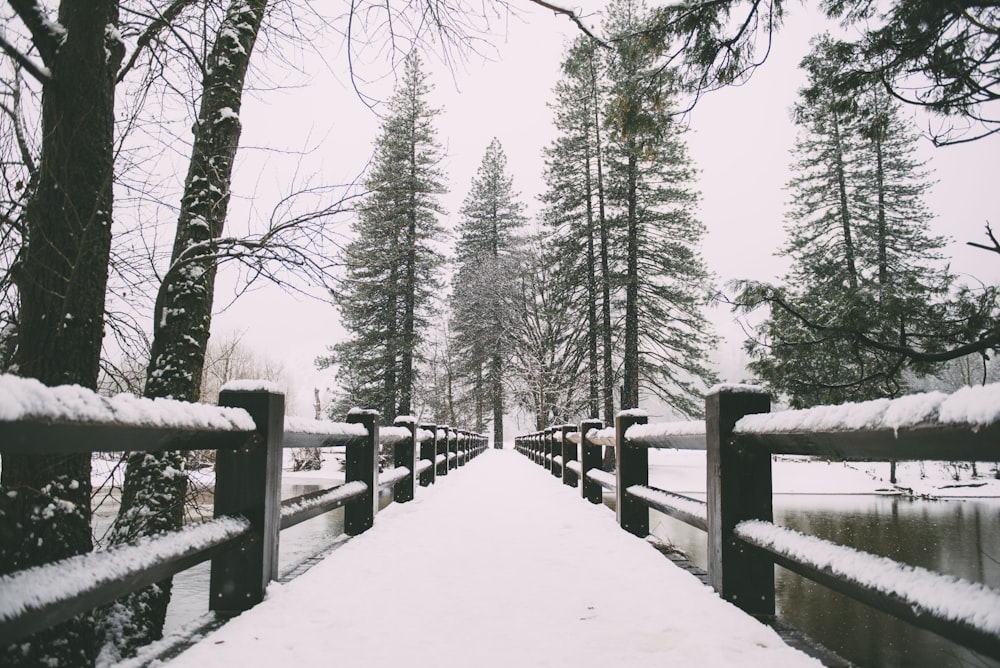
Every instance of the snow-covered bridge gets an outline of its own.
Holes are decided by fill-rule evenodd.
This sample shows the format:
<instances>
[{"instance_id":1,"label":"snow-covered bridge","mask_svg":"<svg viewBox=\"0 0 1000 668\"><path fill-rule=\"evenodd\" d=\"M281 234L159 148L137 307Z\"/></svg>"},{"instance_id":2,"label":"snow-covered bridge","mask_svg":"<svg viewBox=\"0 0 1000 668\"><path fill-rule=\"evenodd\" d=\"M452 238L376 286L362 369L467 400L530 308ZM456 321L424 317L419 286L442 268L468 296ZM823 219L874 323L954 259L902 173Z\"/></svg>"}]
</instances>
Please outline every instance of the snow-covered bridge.
<instances>
[{"instance_id":1,"label":"snow-covered bridge","mask_svg":"<svg viewBox=\"0 0 1000 668\"><path fill-rule=\"evenodd\" d=\"M550 475L511 450L489 450L451 479L406 505L393 505L379 515L377 528L355 538L305 574L287 584L271 588L265 601L211 634L167 665L174 667L318 665L370 666L630 666L806 666L820 663L789 647L770 629L718 597L710 588L666 559L653 546L620 530L607 509L582 503L572 488L554 484Z\"/></svg>"},{"instance_id":2,"label":"snow-covered bridge","mask_svg":"<svg viewBox=\"0 0 1000 668\"><path fill-rule=\"evenodd\" d=\"M413 662L420 666L495 665L817 665L817 660L792 648L748 612L768 618L773 611L774 562L994 657L1000 656L1000 591L890 562L770 525L771 454L808 454L847 459L907 458L988 461L1000 459L1000 386L771 414L766 394L743 385L715 388L706 399L707 422L647 425L645 415L626 411L609 430L586 422L518 438L517 452L486 449L486 437L402 419L399 426L380 428L376 414L360 411L341 424L284 419L279 396L265 387L231 387L227 401L241 409L98 396L78 388L45 388L33 381L0 376L0 453L218 447L215 520L163 537L0 577L0 645L18 639L212 557L211 609L239 615L170 660L174 666L241 663L251 666ZM279 529L343 505L346 532L355 537L298 578L274 585ZM280 448L335 443L346 445L346 484L283 502L279 502ZM647 487L648 447L708 448L708 502L704 503ZM709 532L709 587L646 541L650 507L674 516ZM614 475L596 469L599 445L614 445L618 464ZM376 490L391 487L398 502L378 516ZM599 507L601 486L616 492L617 518ZM377 473L378 443L390 449L393 467ZM162 657L163 646L147 649L135 664ZM434 478L462 465L461 473L433 486ZM837 657L819 652L825 663L839 665Z\"/></svg>"}]
</instances>

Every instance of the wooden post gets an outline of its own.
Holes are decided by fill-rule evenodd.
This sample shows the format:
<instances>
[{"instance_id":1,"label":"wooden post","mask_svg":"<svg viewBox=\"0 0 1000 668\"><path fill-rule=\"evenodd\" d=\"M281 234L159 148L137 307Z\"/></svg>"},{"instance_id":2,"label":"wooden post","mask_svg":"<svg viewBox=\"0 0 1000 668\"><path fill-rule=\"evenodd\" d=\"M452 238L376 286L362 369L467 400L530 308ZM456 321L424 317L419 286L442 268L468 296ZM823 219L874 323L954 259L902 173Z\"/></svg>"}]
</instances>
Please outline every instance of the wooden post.
<instances>
[{"instance_id":1,"label":"wooden post","mask_svg":"<svg viewBox=\"0 0 1000 668\"><path fill-rule=\"evenodd\" d=\"M433 438L421 442L420 447L420 459L429 460L432 465L420 475L420 486L428 486L436 482L436 474L437 470L436 459L436 440L437 424L423 424L420 428L433 434Z\"/></svg>"},{"instance_id":2,"label":"wooden post","mask_svg":"<svg viewBox=\"0 0 1000 668\"><path fill-rule=\"evenodd\" d=\"M557 456L561 457L562 450L561 439L561 429L557 427L550 427L546 432L549 446L550 460L550 472L553 476L561 478L562 472L562 466L556 460Z\"/></svg>"},{"instance_id":3,"label":"wooden post","mask_svg":"<svg viewBox=\"0 0 1000 668\"><path fill-rule=\"evenodd\" d=\"M439 448L441 453L444 454L445 458L438 473L439 476L448 475L451 465L449 459L450 428L447 424L439 427L440 432L439 443Z\"/></svg>"},{"instance_id":4,"label":"wooden post","mask_svg":"<svg viewBox=\"0 0 1000 668\"><path fill-rule=\"evenodd\" d=\"M446 427L448 434L447 449L448 453L448 463L450 469L458 469L458 456L457 458L458 445L457 434L456 430ZM453 458L452 455L456 455Z\"/></svg>"},{"instance_id":5,"label":"wooden post","mask_svg":"<svg viewBox=\"0 0 1000 668\"><path fill-rule=\"evenodd\" d=\"M624 434L633 424L644 424L648 421L646 415L640 411L633 409L628 411L623 411L616 416L616 512L618 521L622 528L637 536L644 538L649 534L649 509L645 504L626 493L627 488L633 485L648 485L648 448L640 445L630 445Z\"/></svg>"},{"instance_id":6,"label":"wooden post","mask_svg":"<svg viewBox=\"0 0 1000 668\"><path fill-rule=\"evenodd\" d=\"M562 480L564 485L575 487L577 486L577 475L567 467L568 462L577 460L577 446L568 439L567 435L575 429L575 425L562 425L560 432L561 447L563 460L562 469Z\"/></svg>"},{"instance_id":7,"label":"wooden post","mask_svg":"<svg viewBox=\"0 0 1000 668\"><path fill-rule=\"evenodd\" d=\"M603 488L597 483L588 479L586 475L588 471L601 468L602 462L602 447L590 443L585 436L591 429L600 429L604 426L601 420L586 420L580 423L579 429L581 438L580 447L580 456L582 473L581 490L583 498L594 504L600 504L603 500Z\"/></svg>"},{"instance_id":8,"label":"wooden post","mask_svg":"<svg viewBox=\"0 0 1000 668\"><path fill-rule=\"evenodd\" d=\"M411 472L410 476L397 482L394 487L394 503L404 503L414 499L416 482L416 438L417 426L415 418L408 416L399 416L394 421L394 425L406 427L410 433L409 438L395 444L394 449L394 467L407 467Z\"/></svg>"},{"instance_id":9,"label":"wooden post","mask_svg":"<svg viewBox=\"0 0 1000 668\"><path fill-rule=\"evenodd\" d=\"M345 482L362 481L368 486L367 492L358 499L345 505L344 524L345 534L352 536L362 533L373 526L378 504L378 488L377 484L379 437L379 414L372 410L351 409L346 421L353 424L361 424L367 429L368 435L362 443L350 445L346 448L346 459Z\"/></svg>"},{"instance_id":10,"label":"wooden post","mask_svg":"<svg viewBox=\"0 0 1000 668\"><path fill-rule=\"evenodd\" d=\"M772 496L771 457L769 453L740 448L732 437L734 425L744 415L770 411L770 396L765 392L723 388L706 397L707 495L708 521L708 554L707 559L709 584L724 598L752 614L774 615L774 567L770 559L744 546L733 535L734 527L743 520L756 519L772 521Z\"/></svg>"},{"instance_id":11,"label":"wooden post","mask_svg":"<svg viewBox=\"0 0 1000 668\"><path fill-rule=\"evenodd\" d=\"M267 583L277 577L280 522L280 482L283 435L284 395L267 391L241 391L225 390L220 393L219 406L244 408L256 423L258 437L253 444L238 450L219 450L216 455L216 480L214 504L214 516L241 515L251 522L251 534L247 543L237 549L220 554L211 561L209 609L224 614L233 614L246 610L262 601Z\"/></svg>"}]
</instances>

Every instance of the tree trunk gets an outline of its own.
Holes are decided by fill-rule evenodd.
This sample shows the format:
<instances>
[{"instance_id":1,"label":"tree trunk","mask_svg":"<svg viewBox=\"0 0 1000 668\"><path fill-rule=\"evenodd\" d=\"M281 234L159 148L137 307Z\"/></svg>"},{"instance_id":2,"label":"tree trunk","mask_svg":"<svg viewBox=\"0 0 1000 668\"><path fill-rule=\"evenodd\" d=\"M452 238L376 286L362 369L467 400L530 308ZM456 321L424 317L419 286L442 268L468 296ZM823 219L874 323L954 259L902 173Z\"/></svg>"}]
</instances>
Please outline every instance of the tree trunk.
<instances>
[{"instance_id":1,"label":"tree trunk","mask_svg":"<svg viewBox=\"0 0 1000 668\"><path fill-rule=\"evenodd\" d=\"M203 83L204 90L177 227L171 263L158 292L154 314L154 334L144 396L169 398L197 401L210 328L218 257L215 241L221 236L228 208L232 170L241 131L239 114L245 77L267 0L232 0L217 33ZM186 456L179 452L154 453L137 453L129 456L121 506L112 531L112 542L121 543L138 537L181 528L187 489ZM171 589L170 578L111 605L105 620L106 641L124 656L160 637Z\"/></svg>"},{"instance_id":2,"label":"tree trunk","mask_svg":"<svg viewBox=\"0 0 1000 668\"><path fill-rule=\"evenodd\" d=\"M845 248L845 258L851 290L858 290L858 275L856 265L852 226L852 219L849 207L849 198L847 186L846 166L844 160L844 147L838 119L833 118L833 133L837 151L836 164L842 231Z\"/></svg>"},{"instance_id":3,"label":"tree trunk","mask_svg":"<svg viewBox=\"0 0 1000 668\"><path fill-rule=\"evenodd\" d=\"M41 150L37 187L25 210L26 239L21 263L11 270L20 294L19 344L15 360L19 375L36 378L47 385L74 384L96 389L104 322L104 306L111 238L113 165L114 75L121 58L120 43L106 44L106 27L118 24L118 2L111 0L67 0L59 4L58 22L64 30L63 40L53 34L35 34L35 44L52 78L42 86ZM90 551L90 455L40 456L8 455L3 458L0 500L0 574ZM87 665L93 662L96 646L89 614L35 635L30 642L0 649L0 665Z\"/></svg>"},{"instance_id":4,"label":"tree trunk","mask_svg":"<svg viewBox=\"0 0 1000 668\"><path fill-rule=\"evenodd\" d=\"M637 149L630 140L628 147L627 180L627 231L626 307L625 320L624 368L624 386L621 400L623 409L637 408L639 397L639 366L638 299L638 255L639 251L637 199Z\"/></svg>"}]
</instances>

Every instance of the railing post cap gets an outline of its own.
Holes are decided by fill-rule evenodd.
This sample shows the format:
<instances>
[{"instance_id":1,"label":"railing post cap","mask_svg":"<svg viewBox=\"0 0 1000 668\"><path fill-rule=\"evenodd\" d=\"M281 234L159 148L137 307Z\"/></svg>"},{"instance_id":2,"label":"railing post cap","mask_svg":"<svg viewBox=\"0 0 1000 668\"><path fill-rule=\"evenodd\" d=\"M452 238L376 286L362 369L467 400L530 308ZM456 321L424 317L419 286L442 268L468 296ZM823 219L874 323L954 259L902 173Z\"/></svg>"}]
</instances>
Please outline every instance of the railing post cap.
<instances>
[{"instance_id":1,"label":"railing post cap","mask_svg":"<svg viewBox=\"0 0 1000 668\"><path fill-rule=\"evenodd\" d=\"M618 417L648 417L648 412L643 409L634 408L632 409L627 409L619 411L616 415Z\"/></svg>"},{"instance_id":2,"label":"railing post cap","mask_svg":"<svg viewBox=\"0 0 1000 668\"><path fill-rule=\"evenodd\" d=\"M357 407L353 407L348 412L348 416L358 416L363 415L374 416L378 416L380 415L378 411L374 409L364 409Z\"/></svg>"},{"instance_id":3,"label":"railing post cap","mask_svg":"<svg viewBox=\"0 0 1000 668\"><path fill-rule=\"evenodd\" d=\"M770 394L769 390L762 386L747 384L717 384L709 389L705 396L716 394Z\"/></svg>"},{"instance_id":4,"label":"railing post cap","mask_svg":"<svg viewBox=\"0 0 1000 668\"><path fill-rule=\"evenodd\" d=\"M266 392L270 394L284 395L278 384L271 381L256 379L239 379L226 382L220 389L220 392L226 392L257 393Z\"/></svg>"},{"instance_id":5,"label":"railing post cap","mask_svg":"<svg viewBox=\"0 0 1000 668\"><path fill-rule=\"evenodd\" d=\"M410 425L417 424L418 420L415 416L409 415L402 415L396 417L393 422L394 425Z\"/></svg>"}]
</instances>

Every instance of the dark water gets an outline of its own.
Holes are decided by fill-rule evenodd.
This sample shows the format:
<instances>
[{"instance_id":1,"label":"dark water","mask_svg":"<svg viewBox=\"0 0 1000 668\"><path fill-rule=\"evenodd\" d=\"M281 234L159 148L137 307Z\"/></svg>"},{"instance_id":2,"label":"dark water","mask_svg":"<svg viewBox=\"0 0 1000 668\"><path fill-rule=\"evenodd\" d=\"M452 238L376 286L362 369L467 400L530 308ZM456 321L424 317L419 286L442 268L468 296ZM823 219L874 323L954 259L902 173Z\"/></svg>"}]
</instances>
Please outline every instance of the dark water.
<instances>
[{"instance_id":1,"label":"dark water","mask_svg":"<svg viewBox=\"0 0 1000 668\"><path fill-rule=\"evenodd\" d=\"M1000 588L1000 499L932 500L866 495L775 495L774 502L775 523L892 559ZM1000 662L992 661L837 593L778 567L776 571L776 593L778 614L845 658L861 666L895 666L941 668L965 666L1000 666ZM705 568L706 534L654 511L651 515L651 532L684 550L694 563Z\"/></svg>"}]
</instances>

